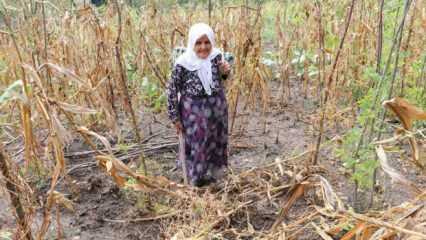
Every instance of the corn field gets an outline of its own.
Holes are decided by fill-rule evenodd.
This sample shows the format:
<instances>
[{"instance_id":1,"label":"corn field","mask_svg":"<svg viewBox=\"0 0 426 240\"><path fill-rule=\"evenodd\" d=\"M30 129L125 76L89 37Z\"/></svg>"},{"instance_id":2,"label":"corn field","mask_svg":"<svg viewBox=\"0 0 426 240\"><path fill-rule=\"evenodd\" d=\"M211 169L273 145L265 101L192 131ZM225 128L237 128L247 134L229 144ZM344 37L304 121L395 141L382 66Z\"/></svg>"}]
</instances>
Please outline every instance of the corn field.
<instances>
[{"instance_id":1,"label":"corn field","mask_svg":"<svg viewBox=\"0 0 426 240\"><path fill-rule=\"evenodd\" d=\"M0 239L426 239L426 194L425 125L426 4L424 0L279 1L269 0L223 0L219 1L161 0L92 1L88 0L22 1L0 0L0 186ZM219 189L214 186L197 189L180 183L170 166L176 164L177 139L166 115L166 90L176 57L176 48L186 46L189 28L196 22L207 22L215 31L216 47L233 54L232 74L225 84L229 109L230 148L237 157L230 156L231 174ZM81 213L96 186L95 171L110 188L100 194L120 196L118 202L127 204L124 209L138 209L130 215L101 216L98 224L109 227L111 232L99 232L95 229L71 231L72 223L92 213Z\"/></svg>"}]
</instances>

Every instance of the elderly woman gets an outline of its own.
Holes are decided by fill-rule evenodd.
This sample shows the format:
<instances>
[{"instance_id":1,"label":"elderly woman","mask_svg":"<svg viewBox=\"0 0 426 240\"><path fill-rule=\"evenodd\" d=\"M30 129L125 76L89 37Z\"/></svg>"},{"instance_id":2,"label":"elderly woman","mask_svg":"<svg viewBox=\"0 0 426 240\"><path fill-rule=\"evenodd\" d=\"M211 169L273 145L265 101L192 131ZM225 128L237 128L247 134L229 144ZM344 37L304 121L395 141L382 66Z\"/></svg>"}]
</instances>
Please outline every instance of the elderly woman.
<instances>
[{"instance_id":1,"label":"elderly woman","mask_svg":"<svg viewBox=\"0 0 426 240\"><path fill-rule=\"evenodd\" d=\"M228 113L225 93L221 86L222 81L227 78L230 68L229 64L221 58L220 51L214 47L214 33L210 26L203 23L199 23L192 26L189 32L187 50L176 61L168 87L168 114L178 134L182 133L184 140L184 148L178 151L184 151L187 164L187 172L191 185L202 186L222 177L228 163L227 145L228 141ZM183 166L180 157L178 166ZM210 169L210 177L207 176Z\"/></svg>"}]
</instances>

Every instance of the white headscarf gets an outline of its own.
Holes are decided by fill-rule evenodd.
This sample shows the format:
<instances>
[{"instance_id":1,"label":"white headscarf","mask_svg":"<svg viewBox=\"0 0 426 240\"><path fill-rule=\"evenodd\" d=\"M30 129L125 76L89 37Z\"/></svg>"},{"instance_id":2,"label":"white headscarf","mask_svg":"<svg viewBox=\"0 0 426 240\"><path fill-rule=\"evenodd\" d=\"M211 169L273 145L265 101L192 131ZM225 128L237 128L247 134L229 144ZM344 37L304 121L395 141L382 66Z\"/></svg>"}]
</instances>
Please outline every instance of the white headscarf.
<instances>
[{"instance_id":1,"label":"white headscarf","mask_svg":"<svg viewBox=\"0 0 426 240\"><path fill-rule=\"evenodd\" d=\"M198 75L201 81L205 91L209 95L211 95L211 87L213 83L212 78L212 71L211 60L220 54L220 50L214 47L214 33L211 27L206 24L202 23L197 23L192 26L189 31L188 42L187 48L185 53L184 53L177 59L176 63L181 65L190 71L194 71L197 70ZM210 41L212 46L212 49L209 55L206 59L201 59L196 56L194 49L196 40L205 34Z\"/></svg>"}]
</instances>

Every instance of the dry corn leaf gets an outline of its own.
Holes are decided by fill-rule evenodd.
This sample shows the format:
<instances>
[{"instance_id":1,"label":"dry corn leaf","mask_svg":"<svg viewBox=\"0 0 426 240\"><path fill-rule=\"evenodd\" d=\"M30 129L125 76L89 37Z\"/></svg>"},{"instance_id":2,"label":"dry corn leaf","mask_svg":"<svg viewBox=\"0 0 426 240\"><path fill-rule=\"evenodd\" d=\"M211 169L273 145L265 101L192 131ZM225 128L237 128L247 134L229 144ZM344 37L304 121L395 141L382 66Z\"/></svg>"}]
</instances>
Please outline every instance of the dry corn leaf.
<instances>
[{"instance_id":1,"label":"dry corn leaf","mask_svg":"<svg viewBox=\"0 0 426 240\"><path fill-rule=\"evenodd\" d=\"M62 142L65 146L70 146L71 142L72 142L72 138L70 134L63 125L58 116L56 110L53 110L52 113L51 118L55 127L55 129L59 131L59 135Z\"/></svg>"},{"instance_id":2,"label":"dry corn leaf","mask_svg":"<svg viewBox=\"0 0 426 240\"><path fill-rule=\"evenodd\" d=\"M180 230L169 240L187 240L187 239L183 233L182 230Z\"/></svg>"},{"instance_id":3,"label":"dry corn leaf","mask_svg":"<svg viewBox=\"0 0 426 240\"><path fill-rule=\"evenodd\" d=\"M107 149L110 154L114 154L112 152L112 148L109 142L106 137L102 136L99 134L95 132L89 130L84 126L80 127L78 127L78 131L83 132L85 134L89 134L87 135L93 136L100 140L104 145Z\"/></svg>"},{"instance_id":4,"label":"dry corn leaf","mask_svg":"<svg viewBox=\"0 0 426 240\"><path fill-rule=\"evenodd\" d=\"M49 99L50 102L54 102L56 104L63 110L68 111L73 113L82 114L95 114L99 111L91 109L82 106L74 105L63 102L57 100Z\"/></svg>"},{"instance_id":5,"label":"dry corn leaf","mask_svg":"<svg viewBox=\"0 0 426 240\"><path fill-rule=\"evenodd\" d=\"M411 123L416 120L426 120L426 113L420 109L403 99L398 97L397 97L385 102L384 100L383 105L384 107L389 109L397 115L401 122L403 126L407 131L412 132L413 128ZM415 165L423 169L424 167L419 161L419 153L416 139L413 135L410 139L410 142L412 147L413 153L413 160Z\"/></svg>"},{"instance_id":6,"label":"dry corn leaf","mask_svg":"<svg viewBox=\"0 0 426 240\"><path fill-rule=\"evenodd\" d=\"M394 224L388 223L375 218L368 217L361 214L355 213L341 209L340 208L339 213L343 213L351 217L356 219L361 222L364 222L372 224L379 227L385 227L389 229L394 230L393 232L404 233L408 234L412 236L423 237L421 238L426 239L426 235L425 234L400 227ZM376 232L373 236L373 239L376 239ZM391 231L390 237L393 233ZM381 229L378 230L381 231Z\"/></svg>"},{"instance_id":7,"label":"dry corn leaf","mask_svg":"<svg viewBox=\"0 0 426 240\"><path fill-rule=\"evenodd\" d=\"M118 174L116 170L119 170L124 172L136 180L137 183L129 186L137 191L147 192L151 192L160 189L160 186L156 184L153 180L142 175L137 174L128 167L121 161L112 156L100 155L95 157L99 162L99 166L103 168L108 171L108 172L120 186L124 186L125 180L123 184L122 176ZM170 193L169 191L163 189L165 192ZM114 168L114 171L110 170ZM164 181L164 179L161 180Z\"/></svg>"},{"instance_id":8,"label":"dry corn leaf","mask_svg":"<svg viewBox=\"0 0 426 240\"><path fill-rule=\"evenodd\" d=\"M64 68L56 64L49 63L45 63L38 68L38 72L39 71L43 70L41 69L47 66L51 67L55 69L59 72L65 75L72 80L76 82L79 86L83 85L85 87L89 90L92 90L92 88L85 83L80 77L70 70Z\"/></svg>"},{"instance_id":9,"label":"dry corn leaf","mask_svg":"<svg viewBox=\"0 0 426 240\"><path fill-rule=\"evenodd\" d=\"M320 183L323 195L322 193L322 196L324 201L325 207L326 208L332 210L337 209L335 208L341 209L339 208L344 208L344 206L342 202L333 190L332 186L330 184L324 177L320 176L319 175L320 181Z\"/></svg>"},{"instance_id":10,"label":"dry corn leaf","mask_svg":"<svg viewBox=\"0 0 426 240\"><path fill-rule=\"evenodd\" d=\"M376 146L376 151L382 168L391 178L392 182L401 185L403 188L408 190L416 196L420 195L423 191L418 188L415 184L407 179L397 171L388 164L386 154L381 144Z\"/></svg>"},{"instance_id":11,"label":"dry corn leaf","mask_svg":"<svg viewBox=\"0 0 426 240\"><path fill-rule=\"evenodd\" d=\"M394 132L394 136L391 138L373 142L373 144L377 145L378 144L396 143L401 141L403 139L404 135L404 130L400 128Z\"/></svg>"},{"instance_id":12,"label":"dry corn leaf","mask_svg":"<svg viewBox=\"0 0 426 240\"><path fill-rule=\"evenodd\" d=\"M410 217L409 217L404 227L404 228L415 231L425 233L426 235L426 222L421 223L414 221L414 219ZM411 236L407 234L403 234L402 239L407 240L420 240L423 239L417 236ZM424 220L426 220L425 218Z\"/></svg>"},{"instance_id":13,"label":"dry corn leaf","mask_svg":"<svg viewBox=\"0 0 426 240\"><path fill-rule=\"evenodd\" d=\"M291 188L283 200L281 209L272 227L271 226L271 231L274 231L280 226L282 221L287 214L290 210L294 203L303 195L304 191L310 187L311 183L307 182L308 177L305 177L302 181L296 184Z\"/></svg>"},{"instance_id":14,"label":"dry corn leaf","mask_svg":"<svg viewBox=\"0 0 426 240\"><path fill-rule=\"evenodd\" d=\"M46 90L47 89L45 84L43 84L43 82L39 75L39 73L35 70L33 66L24 63L22 66L22 67L26 69L31 77L32 77L31 80L33 80L41 91L44 97L48 96L47 95Z\"/></svg>"},{"instance_id":15,"label":"dry corn leaf","mask_svg":"<svg viewBox=\"0 0 426 240\"><path fill-rule=\"evenodd\" d=\"M277 165L279 169L281 176L285 175L284 174L284 170L280 162L283 160L279 157L277 157L276 159L275 157L275 162Z\"/></svg>"},{"instance_id":16,"label":"dry corn leaf","mask_svg":"<svg viewBox=\"0 0 426 240\"><path fill-rule=\"evenodd\" d=\"M342 237L341 240L349 240L351 239L356 235L363 231L363 230L365 226L365 222L361 222L359 223L353 228Z\"/></svg>"},{"instance_id":17,"label":"dry corn leaf","mask_svg":"<svg viewBox=\"0 0 426 240\"><path fill-rule=\"evenodd\" d=\"M119 174L118 175L117 170L114 166L113 162L110 160L106 158L102 158L96 157L98 160L98 166L106 170L108 173L113 179L117 184L117 185L121 187L125 186L127 179Z\"/></svg>"},{"instance_id":18,"label":"dry corn leaf","mask_svg":"<svg viewBox=\"0 0 426 240\"><path fill-rule=\"evenodd\" d=\"M66 198L62 193L55 191L53 191L53 197L56 203L64 206L71 211L74 212L74 206L72 205L76 204L72 201Z\"/></svg>"},{"instance_id":19,"label":"dry corn leaf","mask_svg":"<svg viewBox=\"0 0 426 240\"><path fill-rule=\"evenodd\" d=\"M311 222L311 224L315 229L318 234L323 238L321 239L328 240L333 240L333 238L332 238L323 230L313 222Z\"/></svg>"},{"instance_id":20,"label":"dry corn leaf","mask_svg":"<svg viewBox=\"0 0 426 240\"><path fill-rule=\"evenodd\" d=\"M376 231L377 227L374 225L369 225L365 226L362 233L362 237L361 240L367 240L372 239L372 236L375 229Z\"/></svg>"},{"instance_id":21,"label":"dry corn leaf","mask_svg":"<svg viewBox=\"0 0 426 240\"><path fill-rule=\"evenodd\" d=\"M342 218L338 224L325 230L328 233L333 235L338 233L342 231L349 223L350 220L346 218Z\"/></svg>"}]
</instances>

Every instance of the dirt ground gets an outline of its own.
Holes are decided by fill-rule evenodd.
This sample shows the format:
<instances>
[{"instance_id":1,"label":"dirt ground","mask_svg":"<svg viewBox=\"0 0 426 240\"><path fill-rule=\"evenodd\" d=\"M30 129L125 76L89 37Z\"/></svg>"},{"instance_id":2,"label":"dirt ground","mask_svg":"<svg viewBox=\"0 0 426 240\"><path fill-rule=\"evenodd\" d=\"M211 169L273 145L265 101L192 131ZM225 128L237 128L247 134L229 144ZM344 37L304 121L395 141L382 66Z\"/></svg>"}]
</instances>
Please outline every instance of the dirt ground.
<instances>
[{"instance_id":1,"label":"dirt ground","mask_svg":"<svg viewBox=\"0 0 426 240\"><path fill-rule=\"evenodd\" d=\"M140 199L128 190L119 188L111 179L109 175L97 166L92 154L81 154L77 156L70 156L91 149L76 137L67 154L69 176L74 180L80 191L80 198L76 201L75 212L71 212L64 208L60 209L61 226L65 235L63 239L162 239L162 223L158 221L147 221L132 223L121 220L141 218L153 215L140 206ZM258 166L273 162L276 157L283 157L294 156L313 147L315 140L312 123L319 105L303 97L297 84L292 87L292 98L283 103L272 102L263 117L260 110L247 109L245 112L240 106L230 138L229 157L230 168L235 175ZM332 157L332 145L322 149L319 161L320 165L324 167L325 171L322 175L329 180L334 189L345 203L350 203L353 185L349 178L348 170L344 169L340 160ZM154 114L141 110L138 113L144 137L151 135L156 135L146 142L152 146L157 146L167 142L178 142L174 132L170 127L166 114ZM161 174L173 181L179 182L180 175L176 168L176 147L147 153L149 171L156 174ZM384 181L381 185L382 194L377 209L385 209L402 203L411 199L411 196L399 187L392 184L387 176L383 176ZM408 162L403 162L396 157L392 157L389 164L401 170L404 174L422 186L426 186L426 178L418 173ZM277 211L272 211L257 216L251 221L255 230L260 230L271 225L275 219ZM309 200L308 198L302 198L295 205L286 219L289 221L303 210ZM343 135L349 127L342 124L326 132L326 140ZM130 144L134 143L134 136L129 123L124 122L122 128L127 130L121 134L126 137L120 141ZM56 190L67 195L71 200L76 197L66 182L62 180ZM56 239L58 226L53 218L47 239ZM50 187L47 182L36 191L36 195L43 199ZM273 89L277 89L277 82L273 82ZM134 166L129 158L126 162ZM0 215L0 219L4 218L5 214ZM273 97L277 92L272 92ZM36 231L38 226L33 226Z\"/></svg>"}]
</instances>

